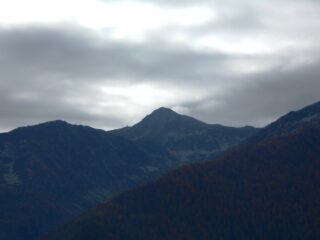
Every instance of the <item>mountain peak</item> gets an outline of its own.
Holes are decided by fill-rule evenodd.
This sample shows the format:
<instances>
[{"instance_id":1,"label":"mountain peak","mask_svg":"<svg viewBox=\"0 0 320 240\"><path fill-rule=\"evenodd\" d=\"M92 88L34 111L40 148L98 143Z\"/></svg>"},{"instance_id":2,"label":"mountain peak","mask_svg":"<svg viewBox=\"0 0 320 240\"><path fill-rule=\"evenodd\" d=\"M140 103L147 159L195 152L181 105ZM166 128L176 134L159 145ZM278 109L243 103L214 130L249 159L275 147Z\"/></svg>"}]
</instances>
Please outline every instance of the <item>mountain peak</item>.
<instances>
[{"instance_id":1,"label":"mountain peak","mask_svg":"<svg viewBox=\"0 0 320 240\"><path fill-rule=\"evenodd\" d=\"M162 124L166 122L176 120L183 116L179 114L169 108L161 107L152 112L152 113L146 116L142 121L143 122L151 122L157 124Z\"/></svg>"},{"instance_id":2,"label":"mountain peak","mask_svg":"<svg viewBox=\"0 0 320 240\"><path fill-rule=\"evenodd\" d=\"M155 129L160 127L161 128L165 126L171 125L174 124L177 128L176 124L188 125L201 124L205 124L200 121L188 116L182 115L176 112L169 108L161 107L152 112L152 113L146 116L138 125L140 124L155 128Z\"/></svg>"},{"instance_id":3,"label":"mountain peak","mask_svg":"<svg viewBox=\"0 0 320 240\"><path fill-rule=\"evenodd\" d=\"M164 107L161 107L153 111L150 115L156 115L154 114L159 115L179 115L179 114L172 110L172 109Z\"/></svg>"},{"instance_id":4,"label":"mountain peak","mask_svg":"<svg viewBox=\"0 0 320 240\"><path fill-rule=\"evenodd\" d=\"M139 122L130 128L124 130L122 129L119 131L126 131L125 136L131 136L131 139L139 139L152 136L152 137L161 135L165 135L169 132L171 133L175 133L178 131L189 131L192 129L202 127L204 128L208 125L204 123L191 117L179 114L169 108L161 107L152 112L144 118ZM115 132L120 132L116 130Z\"/></svg>"},{"instance_id":5,"label":"mountain peak","mask_svg":"<svg viewBox=\"0 0 320 240\"><path fill-rule=\"evenodd\" d=\"M45 125L49 126L47 125L54 126L59 126L72 125L67 122L66 121L57 119L57 120L48 121L48 122L41 123L38 125Z\"/></svg>"}]
</instances>

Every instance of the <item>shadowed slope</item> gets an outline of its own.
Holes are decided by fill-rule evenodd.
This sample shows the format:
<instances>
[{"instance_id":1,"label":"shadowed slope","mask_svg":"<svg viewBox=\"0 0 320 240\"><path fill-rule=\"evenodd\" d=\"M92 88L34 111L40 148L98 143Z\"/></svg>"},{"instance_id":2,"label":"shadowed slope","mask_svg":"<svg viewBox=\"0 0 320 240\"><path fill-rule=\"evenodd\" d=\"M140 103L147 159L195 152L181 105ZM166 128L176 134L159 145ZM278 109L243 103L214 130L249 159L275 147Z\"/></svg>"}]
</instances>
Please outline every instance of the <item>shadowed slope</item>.
<instances>
[{"instance_id":1,"label":"shadowed slope","mask_svg":"<svg viewBox=\"0 0 320 240\"><path fill-rule=\"evenodd\" d=\"M133 141L120 136L88 127L72 125L62 121L54 121L27 127L19 128L8 133L0 134L0 230L0 239L20 240L25 239L30 240L53 229L54 228L102 202L126 190L130 189L157 177L186 161L175 154L171 149L190 148L193 154L202 154L201 149L198 151L198 139L204 135L198 134L199 126L206 129L207 125L189 117L179 115L168 109L163 109L154 112L139 125L143 131L161 132L160 136L152 133L153 139ZM218 127L210 130L216 135L230 140L234 145L255 130L250 128L248 132L235 133L237 129L230 128L231 134L223 128ZM174 139L182 137L182 141L174 141L178 146L170 144L162 144L163 139L171 134L170 128L178 129L177 125L170 125L171 120L178 119L178 123L183 123L183 131L187 131L188 137L180 136L182 130L177 132ZM210 142L205 145L207 149L215 151L215 145ZM196 160L188 158L188 162ZM158 137L162 141L157 141Z\"/></svg>"},{"instance_id":2,"label":"shadowed slope","mask_svg":"<svg viewBox=\"0 0 320 240\"><path fill-rule=\"evenodd\" d=\"M78 214L102 201L113 196L120 191L137 185L140 181L148 179L151 175L144 167L152 165L153 161L146 153L133 143L125 139L88 127L72 125L62 121L54 121L35 126L19 128L8 133L0 134L0 198L1 202L0 211L0 239L31 239Z\"/></svg>"},{"instance_id":3,"label":"shadowed slope","mask_svg":"<svg viewBox=\"0 0 320 240\"><path fill-rule=\"evenodd\" d=\"M84 239L103 240L173 239L277 239L320 239L320 119L318 111L310 121L306 121L285 134L275 134L256 143L249 144L227 153L216 161L184 167L142 188L128 192L88 213L77 219L47 239L79 240ZM284 126L297 121L284 117L287 121Z\"/></svg>"}]
</instances>

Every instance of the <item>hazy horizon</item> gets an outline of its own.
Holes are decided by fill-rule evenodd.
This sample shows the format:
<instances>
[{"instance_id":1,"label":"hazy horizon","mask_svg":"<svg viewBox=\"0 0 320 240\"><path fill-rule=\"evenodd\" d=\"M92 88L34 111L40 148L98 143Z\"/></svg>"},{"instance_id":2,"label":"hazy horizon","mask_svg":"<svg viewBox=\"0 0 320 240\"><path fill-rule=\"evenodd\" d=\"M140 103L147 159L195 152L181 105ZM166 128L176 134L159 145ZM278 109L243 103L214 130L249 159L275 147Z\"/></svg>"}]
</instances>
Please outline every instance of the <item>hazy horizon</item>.
<instances>
[{"instance_id":1,"label":"hazy horizon","mask_svg":"<svg viewBox=\"0 0 320 240\"><path fill-rule=\"evenodd\" d=\"M79 122L70 122L63 119L53 119L45 121L37 122L26 125L18 126L14 128L6 130L0 131L0 133L4 133L9 132L17 128L22 127L26 127L33 126L49 122L60 121L66 122L73 125L88 126L94 128L103 130L107 131L119 129L127 127L131 127L143 120L146 116L152 114L153 111L148 114L142 117L141 118L141 119L131 125L119 126L121 127L115 128L108 128L110 129L101 128L89 125ZM249 126L250 127L263 128L272 123L273 121L270 122L263 126L246 125L238 126L225 125L223 126L232 127L245 127ZM203 121L194 117L192 117L203 122L207 124L217 124L224 125L220 123L211 122L213 123ZM287 113L284 113L275 119L275 121L279 118L283 116L289 112L285 112ZM174 111L177 113L181 115L190 116L176 111ZM299 109L294 109L289 111L294 111L301 110L300 107ZM169 108L167 107L163 107L163 106L159 108ZM160 109L158 108L159 109L154 109L154 111ZM313 104L314 103L310 103L309 105Z\"/></svg>"}]
</instances>

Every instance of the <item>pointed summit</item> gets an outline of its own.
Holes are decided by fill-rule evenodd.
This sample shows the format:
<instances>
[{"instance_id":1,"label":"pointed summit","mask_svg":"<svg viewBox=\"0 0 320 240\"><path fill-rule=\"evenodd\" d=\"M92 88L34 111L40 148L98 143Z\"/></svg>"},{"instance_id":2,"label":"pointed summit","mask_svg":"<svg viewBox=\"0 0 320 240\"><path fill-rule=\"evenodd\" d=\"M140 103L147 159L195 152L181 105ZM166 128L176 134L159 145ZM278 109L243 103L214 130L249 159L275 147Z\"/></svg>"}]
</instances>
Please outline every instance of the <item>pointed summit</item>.
<instances>
[{"instance_id":1,"label":"pointed summit","mask_svg":"<svg viewBox=\"0 0 320 240\"><path fill-rule=\"evenodd\" d=\"M177 120L185 116L183 116L168 108L162 107L160 108L155 110L150 114L145 117L140 123L147 123L149 126L150 124L154 126L158 125L162 125L168 122L176 121Z\"/></svg>"},{"instance_id":2,"label":"pointed summit","mask_svg":"<svg viewBox=\"0 0 320 240\"><path fill-rule=\"evenodd\" d=\"M207 124L188 116L179 114L169 108L160 107L148 115L139 122L130 128L116 130L112 132L124 136L132 140L150 138L162 138L163 136L180 134L182 132L187 132L192 131L196 128L197 129L201 128L202 129L207 127Z\"/></svg>"},{"instance_id":3,"label":"pointed summit","mask_svg":"<svg viewBox=\"0 0 320 240\"><path fill-rule=\"evenodd\" d=\"M177 113L169 108L162 107L155 110L150 114L146 116L143 120L131 127L111 131L114 134L119 135L131 140L147 142L164 147L180 159L184 159L184 161L191 161L195 159L199 160L208 158L214 154L236 144L250 136L258 130L256 129L248 127L242 128L236 128L228 127L217 124L208 124L191 117Z\"/></svg>"},{"instance_id":4,"label":"pointed summit","mask_svg":"<svg viewBox=\"0 0 320 240\"><path fill-rule=\"evenodd\" d=\"M151 115L153 114L160 115L178 115L178 113L177 113L171 109L169 108L163 107L161 107L157 109L152 112Z\"/></svg>"},{"instance_id":5,"label":"pointed summit","mask_svg":"<svg viewBox=\"0 0 320 240\"><path fill-rule=\"evenodd\" d=\"M169 131L176 131L177 129L184 128L182 129L194 128L195 126L199 126L203 127L208 125L194 118L184 115L182 115L176 112L169 108L162 107L160 108L155 110L150 114L146 116L143 120L134 126L135 127L141 127L145 129L149 129L154 132L157 131L164 131L162 130Z\"/></svg>"}]
</instances>

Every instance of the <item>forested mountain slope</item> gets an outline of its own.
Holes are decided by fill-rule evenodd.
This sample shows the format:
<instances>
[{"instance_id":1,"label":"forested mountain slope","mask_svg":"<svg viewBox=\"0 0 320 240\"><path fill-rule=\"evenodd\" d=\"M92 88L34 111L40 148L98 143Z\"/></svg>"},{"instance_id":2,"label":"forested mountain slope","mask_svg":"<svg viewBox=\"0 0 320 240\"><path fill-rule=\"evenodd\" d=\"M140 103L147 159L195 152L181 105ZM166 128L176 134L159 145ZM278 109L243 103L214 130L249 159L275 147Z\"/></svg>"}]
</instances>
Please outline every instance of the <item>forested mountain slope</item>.
<instances>
[{"instance_id":1,"label":"forested mountain slope","mask_svg":"<svg viewBox=\"0 0 320 240\"><path fill-rule=\"evenodd\" d=\"M294 124L298 127L293 128L284 134L274 132L270 137L265 137L265 133L254 138L259 140L243 145L234 150L228 152L215 161L186 166L172 172L158 180L138 189L127 192L107 203L83 215L45 239L83 240L82 239L104 240L173 239L244 239L320 239L320 118L319 111L315 111L312 118L301 117L303 122L297 125L297 119L289 117L292 113L265 128L267 129L280 123L283 127ZM304 109L295 113L299 115L304 113ZM281 126L277 131L284 132Z\"/></svg>"}]
</instances>

